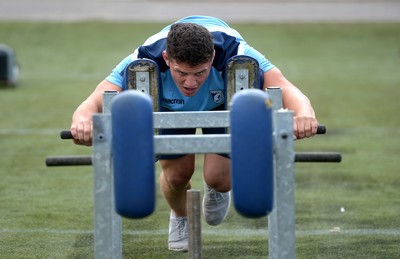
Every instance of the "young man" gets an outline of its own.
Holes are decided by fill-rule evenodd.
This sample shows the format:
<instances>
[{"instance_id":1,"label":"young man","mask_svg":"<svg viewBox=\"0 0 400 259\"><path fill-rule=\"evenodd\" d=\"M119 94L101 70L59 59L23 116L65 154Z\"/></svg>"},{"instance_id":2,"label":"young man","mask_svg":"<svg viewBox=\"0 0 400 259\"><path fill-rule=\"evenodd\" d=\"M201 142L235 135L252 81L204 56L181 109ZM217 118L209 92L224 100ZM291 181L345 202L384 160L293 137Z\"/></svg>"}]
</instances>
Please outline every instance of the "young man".
<instances>
[{"instance_id":1,"label":"young man","mask_svg":"<svg viewBox=\"0 0 400 259\"><path fill-rule=\"evenodd\" d=\"M107 78L101 82L90 96L76 109L72 119L71 131L76 144L91 145L92 141L92 115L102 111L102 93L107 90L125 91L127 87L124 77L125 68L135 59L146 58L153 60L158 64L160 71L162 88L160 92L161 98L160 106L162 110L179 111L204 111L224 109L225 96L219 95L217 99L214 93L224 93L224 80L223 73L227 59L233 56L242 54L251 56L258 60L263 74L263 87L278 86L282 87L283 103L284 107L294 111L294 139L300 139L316 135L318 125L314 111L308 98L282 75L281 71L276 67L260 53L248 45L239 33L217 18L202 16L191 16L180 20L168 26L150 38L132 54L122 60ZM162 169L160 180L161 190L171 209L168 246L170 250L187 251L188 245L186 211L186 190L190 188L190 182L195 166L195 155L179 155L177 156L163 156L159 159ZM211 225L216 225L221 223L227 215L230 204L230 161L224 154L205 154L204 159L204 169L205 193L203 201L203 210L206 222ZM178 129L166 131L170 134L187 134L194 133L195 129ZM212 134L224 133L224 129L203 129L204 134ZM165 130L159 134L166 134Z\"/></svg>"}]
</instances>

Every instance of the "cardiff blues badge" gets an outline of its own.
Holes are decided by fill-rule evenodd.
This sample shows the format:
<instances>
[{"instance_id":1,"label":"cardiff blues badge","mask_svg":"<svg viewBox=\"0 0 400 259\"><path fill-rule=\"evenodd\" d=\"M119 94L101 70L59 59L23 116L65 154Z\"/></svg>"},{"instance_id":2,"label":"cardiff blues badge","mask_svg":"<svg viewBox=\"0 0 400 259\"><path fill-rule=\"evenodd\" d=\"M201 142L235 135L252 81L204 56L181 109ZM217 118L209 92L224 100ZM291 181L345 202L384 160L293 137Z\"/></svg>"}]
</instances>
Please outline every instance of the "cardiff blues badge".
<instances>
[{"instance_id":1,"label":"cardiff blues badge","mask_svg":"<svg viewBox=\"0 0 400 259\"><path fill-rule=\"evenodd\" d=\"M224 96L223 91L221 90L210 90L211 97L213 101L217 104L219 104L223 103L225 99Z\"/></svg>"}]
</instances>

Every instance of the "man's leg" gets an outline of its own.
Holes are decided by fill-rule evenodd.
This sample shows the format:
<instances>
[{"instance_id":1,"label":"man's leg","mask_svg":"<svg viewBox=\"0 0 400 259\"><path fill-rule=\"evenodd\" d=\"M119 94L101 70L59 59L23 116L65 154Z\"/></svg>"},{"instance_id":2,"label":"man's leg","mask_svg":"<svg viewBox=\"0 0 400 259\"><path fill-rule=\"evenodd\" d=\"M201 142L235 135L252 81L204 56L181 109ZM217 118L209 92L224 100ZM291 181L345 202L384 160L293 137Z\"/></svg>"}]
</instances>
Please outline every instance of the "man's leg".
<instances>
[{"instance_id":1,"label":"man's leg","mask_svg":"<svg viewBox=\"0 0 400 259\"><path fill-rule=\"evenodd\" d=\"M230 166L230 161L228 158L215 154L206 154L204 160L204 169L205 191L203 202L203 210L206 222L210 225L219 225L226 217L229 210L231 197L230 194L231 185Z\"/></svg>"},{"instance_id":2,"label":"man's leg","mask_svg":"<svg viewBox=\"0 0 400 259\"><path fill-rule=\"evenodd\" d=\"M159 160L162 168L162 172L160 176L160 186L163 194L172 211L173 211L175 216L179 217L186 216L186 193L187 189L190 189L190 180L194 172L194 155L187 155L182 157L174 159L168 160Z\"/></svg>"},{"instance_id":3,"label":"man's leg","mask_svg":"<svg viewBox=\"0 0 400 259\"><path fill-rule=\"evenodd\" d=\"M220 155L214 154L206 154L204 157L204 179L207 184L215 190L219 192L226 192L230 191L231 187L230 163L230 159L227 158Z\"/></svg>"},{"instance_id":4,"label":"man's leg","mask_svg":"<svg viewBox=\"0 0 400 259\"><path fill-rule=\"evenodd\" d=\"M194 172L194 155L187 155L179 158L168 160L159 160L162 168L162 172L160 176L160 184L161 190L165 198L171 209L169 228L169 233L168 246L170 250L181 251L188 251L188 245L187 223L186 194L187 189L190 189L190 180Z\"/></svg>"}]
</instances>

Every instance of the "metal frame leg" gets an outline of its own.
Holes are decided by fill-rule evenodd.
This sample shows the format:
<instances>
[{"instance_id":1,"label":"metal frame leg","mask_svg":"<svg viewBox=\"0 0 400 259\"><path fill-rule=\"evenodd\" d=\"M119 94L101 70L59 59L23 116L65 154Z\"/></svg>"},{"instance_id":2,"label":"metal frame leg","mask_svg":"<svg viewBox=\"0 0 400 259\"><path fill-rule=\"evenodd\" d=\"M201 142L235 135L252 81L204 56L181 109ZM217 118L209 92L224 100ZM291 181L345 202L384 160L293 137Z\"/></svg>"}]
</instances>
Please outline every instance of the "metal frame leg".
<instances>
[{"instance_id":1,"label":"metal frame leg","mask_svg":"<svg viewBox=\"0 0 400 259\"><path fill-rule=\"evenodd\" d=\"M268 221L269 249L269 258L274 259L294 259L296 255L295 224L295 200L294 191L295 187L294 178L294 158L293 121L293 112L289 111L280 110L282 103L282 98L281 89L277 88L267 90L272 99L275 110L274 115L274 136L275 142L274 159L275 165L274 176L275 184L274 210L269 214Z\"/></svg>"},{"instance_id":2,"label":"metal frame leg","mask_svg":"<svg viewBox=\"0 0 400 259\"><path fill-rule=\"evenodd\" d=\"M97 259L122 258L122 219L114 210L114 189L112 166L111 139L111 116L109 113L111 105L111 99L118 93L114 92L105 92L103 95L103 114L95 114L93 117L93 159L94 181L94 257Z\"/></svg>"}]
</instances>

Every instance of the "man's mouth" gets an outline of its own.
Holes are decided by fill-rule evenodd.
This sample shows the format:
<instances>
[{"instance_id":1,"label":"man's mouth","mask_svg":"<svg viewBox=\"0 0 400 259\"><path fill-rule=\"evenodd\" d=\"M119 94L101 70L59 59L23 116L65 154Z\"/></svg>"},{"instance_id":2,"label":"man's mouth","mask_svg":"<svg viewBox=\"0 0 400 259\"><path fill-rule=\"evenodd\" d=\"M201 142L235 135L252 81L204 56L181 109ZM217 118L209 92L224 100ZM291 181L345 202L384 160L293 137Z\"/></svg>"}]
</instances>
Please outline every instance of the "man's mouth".
<instances>
[{"instance_id":1,"label":"man's mouth","mask_svg":"<svg viewBox=\"0 0 400 259\"><path fill-rule=\"evenodd\" d=\"M195 87L193 88L183 87L184 93L184 95L188 95L190 96L195 94L197 90L197 88Z\"/></svg>"}]
</instances>

